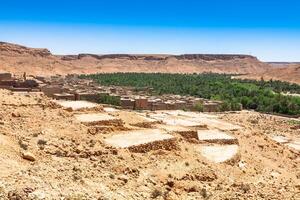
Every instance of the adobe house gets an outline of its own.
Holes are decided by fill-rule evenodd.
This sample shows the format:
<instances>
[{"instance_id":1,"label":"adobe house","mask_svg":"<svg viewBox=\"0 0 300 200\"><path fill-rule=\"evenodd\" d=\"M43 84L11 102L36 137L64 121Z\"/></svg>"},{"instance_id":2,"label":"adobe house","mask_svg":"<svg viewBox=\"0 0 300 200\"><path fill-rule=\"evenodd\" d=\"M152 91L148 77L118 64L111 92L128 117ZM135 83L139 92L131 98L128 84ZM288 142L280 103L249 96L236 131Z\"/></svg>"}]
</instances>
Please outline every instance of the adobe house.
<instances>
[{"instance_id":1,"label":"adobe house","mask_svg":"<svg viewBox=\"0 0 300 200\"><path fill-rule=\"evenodd\" d=\"M59 100L73 100L74 102L75 98L75 95L73 94L66 93L62 93L60 94L55 94L53 95L54 99Z\"/></svg>"},{"instance_id":2,"label":"adobe house","mask_svg":"<svg viewBox=\"0 0 300 200\"><path fill-rule=\"evenodd\" d=\"M58 85L45 85L47 86L41 87L41 91L47 96L50 97L54 97L54 94L59 94L64 92L64 91L62 87L63 86Z\"/></svg>"},{"instance_id":3,"label":"adobe house","mask_svg":"<svg viewBox=\"0 0 300 200\"><path fill-rule=\"evenodd\" d=\"M139 97L135 99L135 109L140 110L147 110L148 108L148 99L144 97Z\"/></svg>"},{"instance_id":4,"label":"adobe house","mask_svg":"<svg viewBox=\"0 0 300 200\"><path fill-rule=\"evenodd\" d=\"M0 71L0 81L5 80L12 80L12 74L8 72Z\"/></svg>"},{"instance_id":5,"label":"adobe house","mask_svg":"<svg viewBox=\"0 0 300 200\"><path fill-rule=\"evenodd\" d=\"M167 110L167 104L164 102L156 102L152 104L152 108L151 109L152 111L159 110Z\"/></svg>"},{"instance_id":6,"label":"adobe house","mask_svg":"<svg viewBox=\"0 0 300 200\"><path fill-rule=\"evenodd\" d=\"M94 102L98 102L101 95L101 94L99 93L86 92L83 92L79 93L75 93L75 100L82 100ZM106 95L107 94L102 94L102 95Z\"/></svg>"},{"instance_id":7,"label":"adobe house","mask_svg":"<svg viewBox=\"0 0 300 200\"><path fill-rule=\"evenodd\" d=\"M121 107L127 109L134 109L135 105L135 100L128 98L121 98Z\"/></svg>"},{"instance_id":8,"label":"adobe house","mask_svg":"<svg viewBox=\"0 0 300 200\"><path fill-rule=\"evenodd\" d=\"M206 112L218 112L219 110L220 103L218 102L205 102L203 105L203 111Z\"/></svg>"}]
</instances>

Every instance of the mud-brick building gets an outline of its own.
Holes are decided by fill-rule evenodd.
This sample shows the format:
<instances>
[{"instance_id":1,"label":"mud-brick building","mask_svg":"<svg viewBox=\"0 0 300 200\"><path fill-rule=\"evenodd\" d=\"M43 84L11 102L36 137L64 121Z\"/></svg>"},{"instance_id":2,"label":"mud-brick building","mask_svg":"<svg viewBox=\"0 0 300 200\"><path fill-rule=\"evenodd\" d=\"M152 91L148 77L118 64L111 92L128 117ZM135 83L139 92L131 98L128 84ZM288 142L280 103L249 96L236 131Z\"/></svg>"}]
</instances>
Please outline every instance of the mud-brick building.
<instances>
[{"instance_id":1,"label":"mud-brick building","mask_svg":"<svg viewBox=\"0 0 300 200\"><path fill-rule=\"evenodd\" d=\"M220 108L221 103L219 102L205 102L203 105L203 111L206 112L218 112Z\"/></svg>"},{"instance_id":2,"label":"mud-brick building","mask_svg":"<svg viewBox=\"0 0 300 200\"><path fill-rule=\"evenodd\" d=\"M110 93L111 93L115 94L117 91L117 89L115 88L110 88Z\"/></svg>"},{"instance_id":3,"label":"mud-brick building","mask_svg":"<svg viewBox=\"0 0 300 200\"><path fill-rule=\"evenodd\" d=\"M6 72L0 71L0 81L7 80L12 80L12 74L8 72Z\"/></svg>"},{"instance_id":4,"label":"mud-brick building","mask_svg":"<svg viewBox=\"0 0 300 200\"><path fill-rule=\"evenodd\" d=\"M12 74L7 72L1 72L0 70L0 88L5 89L10 89L16 85L16 81L12 79Z\"/></svg>"},{"instance_id":5,"label":"mud-brick building","mask_svg":"<svg viewBox=\"0 0 300 200\"><path fill-rule=\"evenodd\" d=\"M51 97L53 98L54 96L54 94L60 94L66 92L61 85L46 85L42 87L41 86L41 90L46 96Z\"/></svg>"},{"instance_id":6,"label":"mud-brick building","mask_svg":"<svg viewBox=\"0 0 300 200\"><path fill-rule=\"evenodd\" d=\"M93 102L97 102L95 103L99 102L100 95L99 93L91 92L76 92L75 95L75 100L83 100Z\"/></svg>"},{"instance_id":7,"label":"mud-brick building","mask_svg":"<svg viewBox=\"0 0 300 200\"><path fill-rule=\"evenodd\" d=\"M30 92L33 90L37 90L37 88L39 92L39 83L34 79L30 79L26 80L22 79L18 79L12 76L12 74L7 72L0 72L0 88L4 89L8 89L14 91L18 91L22 92L25 91Z\"/></svg>"},{"instance_id":8,"label":"mud-brick building","mask_svg":"<svg viewBox=\"0 0 300 200\"><path fill-rule=\"evenodd\" d=\"M166 110L175 110L176 107L175 102L171 101L167 101L166 103L165 101L166 106Z\"/></svg>"},{"instance_id":9,"label":"mud-brick building","mask_svg":"<svg viewBox=\"0 0 300 200\"><path fill-rule=\"evenodd\" d=\"M167 110L167 104L164 102L154 102L151 107L152 112L153 111L158 110Z\"/></svg>"},{"instance_id":10,"label":"mud-brick building","mask_svg":"<svg viewBox=\"0 0 300 200\"><path fill-rule=\"evenodd\" d=\"M148 99L145 97L137 97L139 98L135 98L135 109L140 110L148 110L149 108Z\"/></svg>"},{"instance_id":11,"label":"mud-brick building","mask_svg":"<svg viewBox=\"0 0 300 200\"><path fill-rule=\"evenodd\" d=\"M75 100L75 95L74 94L66 93L61 93L59 94L54 94L53 97L54 99L59 100L73 100L71 101Z\"/></svg>"},{"instance_id":12,"label":"mud-brick building","mask_svg":"<svg viewBox=\"0 0 300 200\"><path fill-rule=\"evenodd\" d=\"M133 99L128 98L130 97L123 97L125 98L121 98L120 103L121 103L121 107L125 109L134 109L135 107L135 100Z\"/></svg>"},{"instance_id":13,"label":"mud-brick building","mask_svg":"<svg viewBox=\"0 0 300 200\"><path fill-rule=\"evenodd\" d=\"M175 108L176 110L181 109L186 109L187 107L187 102L182 100L178 100L176 101L175 102Z\"/></svg>"}]
</instances>

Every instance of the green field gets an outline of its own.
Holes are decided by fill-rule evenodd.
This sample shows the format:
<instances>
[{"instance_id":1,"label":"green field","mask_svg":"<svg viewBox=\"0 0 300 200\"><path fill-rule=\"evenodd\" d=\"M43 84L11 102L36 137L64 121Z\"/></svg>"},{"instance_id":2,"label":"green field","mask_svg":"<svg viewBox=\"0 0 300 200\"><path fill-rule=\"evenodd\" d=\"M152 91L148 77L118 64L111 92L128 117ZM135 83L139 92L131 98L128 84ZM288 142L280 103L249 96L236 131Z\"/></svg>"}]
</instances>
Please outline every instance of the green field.
<instances>
[{"instance_id":1,"label":"green field","mask_svg":"<svg viewBox=\"0 0 300 200\"><path fill-rule=\"evenodd\" d=\"M80 78L87 78L96 80L99 84L107 86L128 86L135 87L136 89L148 87L153 88L156 95L169 94L189 95L214 100L222 100L224 103L221 110L236 110L239 108L239 104L242 104L244 108L251 109L262 112L274 113L292 115L300 115L300 97L285 96L280 94L281 92L300 93L300 85L277 81L265 81L243 80L231 79L231 75L217 74L176 74L146 73L114 73L112 74L105 74L83 75Z\"/></svg>"}]
</instances>

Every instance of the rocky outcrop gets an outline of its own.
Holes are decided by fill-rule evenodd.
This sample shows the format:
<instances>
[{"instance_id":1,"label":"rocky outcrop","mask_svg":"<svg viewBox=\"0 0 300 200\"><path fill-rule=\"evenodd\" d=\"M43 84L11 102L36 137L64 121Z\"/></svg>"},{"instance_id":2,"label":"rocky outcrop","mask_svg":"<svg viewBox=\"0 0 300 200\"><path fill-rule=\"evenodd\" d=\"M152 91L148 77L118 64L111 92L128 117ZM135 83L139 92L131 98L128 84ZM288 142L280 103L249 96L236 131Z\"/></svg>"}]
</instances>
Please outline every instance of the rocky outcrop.
<instances>
[{"instance_id":1,"label":"rocky outcrop","mask_svg":"<svg viewBox=\"0 0 300 200\"><path fill-rule=\"evenodd\" d=\"M57 56L60 60L67 61L79 60L87 57L91 57L99 60L108 59L117 59L134 60L157 61L161 61L166 60L172 58L179 60L202 60L206 61L217 60L225 60L244 59L248 58L256 60L256 57L250 55L228 54L194 54L172 55L158 55L144 54L146 55L140 54L109 54L105 55L91 54L80 54L76 55L69 55ZM44 57L52 55L48 49L40 48L30 48L23 46L4 42L0 42L0 54L11 55L28 55L39 56Z\"/></svg>"},{"instance_id":2,"label":"rocky outcrop","mask_svg":"<svg viewBox=\"0 0 300 200\"><path fill-rule=\"evenodd\" d=\"M89 54L79 54L77 55L70 55L64 56L63 55L62 60L72 60L81 59L87 57L91 57L99 60L106 59L118 59L135 60L156 61L163 61L172 58L174 58L178 60L202 60L206 61L219 60L224 60L245 59L247 58L252 59L258 59L255 57L250 55L228 54L194 54L172 55L145 55L123 54L109 54L105 55Z\"/></svg>"},{"instance_id":3,"label":"rocky outcrop","mask_svg":"<svg viewBox=\"0 0 300 200\"><path fill-rule=\"evenodd\" d=\"M198 59L207 61L216 60L227 60L240 59L244 59L248 58L253 59L257 59L256 57L249 55L231 54L183 54L185 55L173 56L176 58L180 60L194 60Z\"/></svg>"},{"instance_id":4,"label":"rocky outcrop","mask_svg":"<svg viewBox=\"0 0 300 200\"><path fill-rule=\"evenodd\" d=\"M17 54L18 55L28 55L39 56L43 57L50 56L51 54L51 53L48 49L38 48L30 48L19 45L4 42L0 42L0 55L3 54L8 55L12 55L12 56Z\"/></svg>"},{"instance_id":5,"label":"rocky outcrop","mask_svg":"<svg viewBox=\"0 0 300 200\"><path fill-rule=\"evenodd\" d=\"M135 60L165 60L165 57L161 58L160 56L151 56L143 55L125 54L109 54L105 55L89 54L79 54L77 57L77 59L81 59L85 57L92 57L100 60L105 59L118 59Z\"/></svg>"},{"instance_id":6,"label":"rocky outcrop","mask_svg":"<svg viewBox=\"0 0 300 200\"><path fill-rule=\"evenodd\" d=\"M61 60L66 61L70 61L79 59L78 58L78 56L76 55L64 55L66 56L61 56Z\"/></svg>"}]
</instances>

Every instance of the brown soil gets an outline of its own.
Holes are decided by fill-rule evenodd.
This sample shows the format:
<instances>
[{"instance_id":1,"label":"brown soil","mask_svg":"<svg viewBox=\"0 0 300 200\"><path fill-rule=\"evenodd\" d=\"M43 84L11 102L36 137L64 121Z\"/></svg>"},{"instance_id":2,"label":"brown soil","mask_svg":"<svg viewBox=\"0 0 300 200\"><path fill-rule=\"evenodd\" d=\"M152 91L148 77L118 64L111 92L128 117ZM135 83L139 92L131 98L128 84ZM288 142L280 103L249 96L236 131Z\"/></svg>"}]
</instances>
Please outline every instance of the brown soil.
<instances>
[{"instance_id":1,"label":"brown soil","mask_svg":"<svg viewBox=\"0 0 300 200\"><path fill-rule=\"evenodd\" d=\"M104 139L113 133L109 128L107 134L90 134L87 127L76 120L73 114L53 105L48 98L43 96L14 94L4 90L0 90L0 199L125 199L248 199L295 199L299 198L300 187L299 152L271 140L268 135L278 132L293 138L299 138L299 130L292 129L293 125L287 120L253 112L221 113L220 117L245 128L229 132L239 140L239 155L234 161L220 164L211 163L195 150L199 144L189 142L178 135L176 137L176 149L170 148L166 149L150 150L144 153L134 153L128 149L116 149L108 146L104 143ZM134 119L134 114L129 114L129 119L124 126L130 126L129 123L141 121ZM127 111L122 111L120 116L124 116ZM26 152L27 158L23 157Z\"/></svg>"},{"instance_id":2,"label":"brown soil","mask_svg":"<svg viewBox=\"0 0 300 200\"><path fill-rule=\"evenodd\" d=\"M254 73L250 75L246 75L240 77L242 78L261 80L259 79L263 78L264 80L268 80L272 79L276 80L277 79L299 84L300 82L300 64L286 63L288 64L280 64L275 66L271 68L267 71L263 73Z\"/></svg>"}]
</instances>

